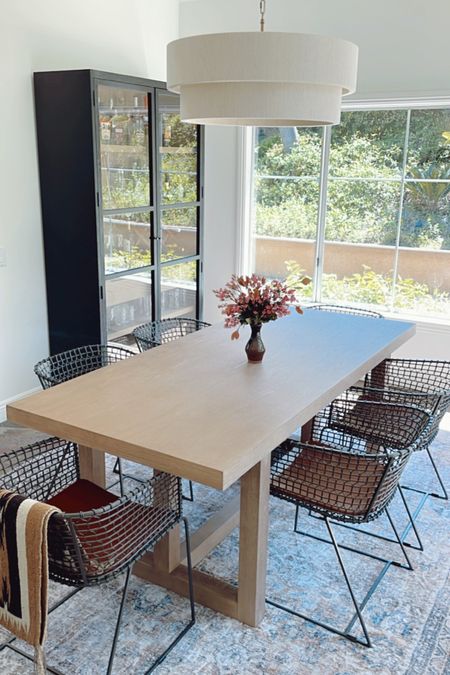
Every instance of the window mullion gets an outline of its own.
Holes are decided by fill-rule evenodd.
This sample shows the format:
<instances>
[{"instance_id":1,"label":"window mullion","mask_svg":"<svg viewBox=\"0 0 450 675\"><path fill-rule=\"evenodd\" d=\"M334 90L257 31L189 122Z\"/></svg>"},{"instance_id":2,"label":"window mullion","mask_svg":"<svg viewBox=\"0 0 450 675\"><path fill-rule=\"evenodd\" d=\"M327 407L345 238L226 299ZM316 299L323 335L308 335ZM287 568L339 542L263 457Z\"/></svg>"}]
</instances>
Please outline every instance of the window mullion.
<instances>
[{"instance_id":1,"label":"window mullion","mask_svg":"<svg viewBox=\"0 0 450 675\"><path fill-rule=\"evenodd\" d=\"M407 115L403 155L401 181L399 210L398 215L397 232L395 248L393 271L393 281L391 297L391 307L389 308L392 312L394 308L399 262L399 250L403 212L403 206L406 180L407 158L408 154L410 129L411 113L411 109L408 109Z\"/></svg>"},{"instance_id":2,"label":"window mullion","mask_svg":"<svg viewBox=\"0 0 450 675\"><path fill-rule=\"evenodd\" d=\"M318 208L316 238L315 256L313 280L314 284L313 289L313 300L320 303L321 297L322 277L323 273L324 251L326 220L328 189L329 161L331 137L331 126L326 126L323 131L320 172L319 201Z\"/></svg>"}]
</instances>

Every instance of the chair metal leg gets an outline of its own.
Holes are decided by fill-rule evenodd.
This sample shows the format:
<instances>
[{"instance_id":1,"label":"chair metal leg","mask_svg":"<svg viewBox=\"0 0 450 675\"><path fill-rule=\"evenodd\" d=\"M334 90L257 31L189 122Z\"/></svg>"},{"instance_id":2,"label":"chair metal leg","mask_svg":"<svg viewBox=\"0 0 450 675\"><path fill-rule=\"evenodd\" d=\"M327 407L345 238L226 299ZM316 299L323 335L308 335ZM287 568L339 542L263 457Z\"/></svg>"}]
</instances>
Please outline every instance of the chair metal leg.
<instances>
[{"instance_id":1,"label":"chair metal leg","mask_svg":"<svg viewBox=\"0 0 450 675\"><path fill-rule=\"evenodd\" d=\"M189 496L186 496L184 493L182 496L183 499L187 501L193 502L194 501L193 488L193 484L191 480L189 480Z\"/></svg>"},{"instance_id":2,"label":"chair metal leg","mask_svg":"<svg viewBox=\"0 0 450 675\"><path fill-rule=\"evenodd\" d=\"M113 468L113 473L118 474L119 474L119 466L120 462L119 458L116 458L116 461Z\"/></svg>"},{"instance_id":3,"label":"chair metal leg","mask_svg":"<svg viewBox=\"0 0 450 675\"><path fill-rule=\"evenodd\" d=\"M165 659L167 656L183 637L192 627L196 622L195 614L194 591L193 587L192 566L189 528L187 519L183 517L185 532L185 536L187 560L188 579L191 619L187 624L171 643L168 647L152 664L148 670L146 670L144 675L148 675L154 671Z\"/></svg>"},{"instance_id":4,"label":"chair metal leg","mask_svg":"<svg viewBox=\"0 0 450 675\"><path fill-rule=\"evenodd\" d=\"M123 473L122 468L122 463L121 458L117 457L112 472L117 475L119 475L119 481L112 484L108 487L113 487L119 483L121 487L121 495L123 495L123 479L124 477L135 481L142 484L146 482L145 480L137 477L130 474Z\"/></svg>"},{"instance_id":5,"label":"chair metal leg","mask_svg":"<svg viewBox=\"0 0 450 675\"><path fill-rule=\"evenodd\" d=\"M123 478L122 467L122 463L120 458L117 458L118 471L119 475L120 495L124 497L124 489Z\"/></svg>"},{"instance_id":6,"label":"chair metal leg","mask_svg":"<svg viewBox=\"0 0 450 675\"><path fill-rule=\"evenodd\" d=\"M27 653L19 648L13 643L18 639L16 636L13 636L5 642L0 645L0 653L3 649L8 648L21 655L29 660L34 662L34 656ZM60 600L55 603L48 611L48 615L49 614L59 607L70 598L79 592L84 589L81 587L79 587L74 589L66 595ZM65 675L61 671L53 667L46 665L46 671L47 671L55 675Z\"/></svg>"},{"instance_id":7,"label":"chair metal leg","mask_svg":"<svg viewBox=\"0 0 450 675\"><path fill-rule=\"evenodd\" d=\"M373 553L372 553L341 543L339 545L340 549L349 551L391 565L405 569L410 569L408 565L395 560L389 559ZM299 507L296 506L295 526L294 533L328 544L332 543L329 539L298 529ZM335 521L331 521L333 525L341 526L347 529L351 529L377 538L386 541L397 544L398 543L397 539L393 539L376 534L365 530L361 530L353 526ZM309 515L321 521L325 518L322 515L316 514L310 511Z\"/></svg>"},{"instance_id":8,"label":"chair metal leg","mask_svg":"<svg viewBox=\"0 0 450 675\"><path fill-rule=\"evenodd\" d=\"M404 543L398 532L394 522L391 516L388 508L386 508L385 511L395 536L396 540L400 547L407 564L408 570L414 570L404 545Z\"/></svg>"},{"instance_id":9,"label":"chair metal leg","mask_svg":"<svg viewBox=\"0 0 450 675\"><path fill-rule=\"evenodd\" d=\"M367 643L366 646L370 647L371 643L367 629L362 615L362 611L357 601L347 572L340 552L339 547L329 520L330 519L324 518L337 557L349 592L354 606Z\"/></svg>"},{"instance_id":10,"label":"chair metal leg","mask_svg":"<svg viewBox=\"0 0 450 675\"><path fill-rule=\"evenodd\" d=\"M360 605L359 604L360 611L362 611L378 587L390 567L394 563L391 561L387 561L385 565L373 583ZM386 514L395 536L397 543L400 547L407 563L406 568L412 571L413 567L408 556L401 537L393 521L388 509L386 509ZM353 626L358 617L359 616L355 613L352 619L346 627L345 632L349 632Z\"/></svg>"},{"instance_id":11,"label":"chair metal leg","mask_svg":"<svg viewBox=\"0 0 450 675\"><path fill-rule=\"evenodd\" d=\"M118 615L116 624L112 646L109 659L107 671L107 675L110 675L111 673L116 650L119 633L120 631L123 613L131 574L131 567L129 567L126 573L125 582L123 587L121 601Z\"/></svg>"},{"instance_id":12,"label":"chair metal leg","mask_svg":"<svg viewBox=\"0 0 450 675\"><path fill-rule=\"evenodd\" d=\"M362 609L357 601L345 566L340 551L341 546L338 544L331 526L329 519L325 517L324 519L330 536L331 541L323 540L333 545L334 549L352 601L357 616L364 634L364 639L358 638L348 632L348 630L341 631L335 627L296 611L272 600L266 598L266 603L300 618L325 629L328 631L343 637L350 641L366 647L371 647L372 645L362 614Z\"/></svg>"},{"instance_id":13,"label":"chair metal leg","mask_svg":"<svg viewBox=\"0 0 450 675\"><path fill-rule=\"evenodd\" d=\"M414 550L423 551L424 549L418 530L415 523L426 501L430 494L423 492L424 495L413 513L411 511L403 491L405 488L399 485L398 490L408 517L408 523L402 532L401 537L404 546ZM352 525L332 520L333 525L350 530L384 541L391 543L398 543L396 539L367 530L359 526ZM405 540L412 528L418 544L416 544ZM321 516L310 511L308 514L317 519L322 519ZM296 513L296 523L293 531L297 530L297 517L298 507Z\"/></svg>"},{"instance_id":14,"label":"chair metal leg","mask_svg":"<svg viewBox=\"0 0 450 675\"><path fill-rule=\"evenodd\" d=\"M429 447L428 446L426 450L431 463L435 474L440 485L442 490L442 494L434 492L430 493L430 496L440 499L447 500L449 499L449 497L441 476L436 464Z\"/></svg>"},{"instance_id":15,"label":"chair metal leg","mask_svg":"<svg viewBox=\"0 0 450 675\"><path fill-rule=\"evenodd\" d=\"M401 497L403 504L408 516L409 522L408 524L401 534L401 539L404 545L417 550L423 551L424 549L422 541L415 523L429 495L425 493L425 497L423 497L413 513L412 514L408 503L404 494L403 488L399 484L398 491ZM409 533L410 529L412 529L418 544L418 546L414 546L408 542L405 541L406 537Z\"/></svg>"},{"instance_id":16,"label":"chair metal leg","mask_svg":"<svg viewBox=\"0 0 450 675\"><path fill-rule=\"evenodd\" d=\"M435 492L429 492L410 486L404 485L400 486L405 490L413 491L420 494L429 496L435 498L444 500L448 500L449 496L444 484L441 476L432 454L429 446L425 449L431 464L435 475L438 481L442 491L441 493Z\"/></svg>"},{"instance_id":17,"label":"chair metal leg","mask_svg":"<svg viewBox=\"0 0 450 675\"><path fill-rule=\"evenodd\" d=\"M296 504L295 516L294 525L294 532L299 533L298 530L298 526L299 514L300 508L298 504Z\"/></svg>"}]
</instances>

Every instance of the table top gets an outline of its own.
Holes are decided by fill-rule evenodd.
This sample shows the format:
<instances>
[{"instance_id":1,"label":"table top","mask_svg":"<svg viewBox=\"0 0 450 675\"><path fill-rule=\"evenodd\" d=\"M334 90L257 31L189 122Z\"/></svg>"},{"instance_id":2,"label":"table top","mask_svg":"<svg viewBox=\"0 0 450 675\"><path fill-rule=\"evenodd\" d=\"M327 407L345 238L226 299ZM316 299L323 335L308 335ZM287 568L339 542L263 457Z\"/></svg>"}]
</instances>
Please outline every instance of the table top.
<instances>
[{"instance_id":1,"label":"table top","mask_svg":"<svg viewBox=\"0 0 450 675\"><path fill-rule=\"evenodd\" d=\"M407 322L361 317L321 311L308 311L302 316L295 314L263 326L261 334L267 350L263 362L256 364L247 363L244 347L250 331L244 327L239 341L230 341L230 330L225 330L221 323L15 402L7 407L8 419L23 425L182 476L218 489L226 489L301 425L411 337L415 331L415 325Z\"/></svg>"}]
</instances>

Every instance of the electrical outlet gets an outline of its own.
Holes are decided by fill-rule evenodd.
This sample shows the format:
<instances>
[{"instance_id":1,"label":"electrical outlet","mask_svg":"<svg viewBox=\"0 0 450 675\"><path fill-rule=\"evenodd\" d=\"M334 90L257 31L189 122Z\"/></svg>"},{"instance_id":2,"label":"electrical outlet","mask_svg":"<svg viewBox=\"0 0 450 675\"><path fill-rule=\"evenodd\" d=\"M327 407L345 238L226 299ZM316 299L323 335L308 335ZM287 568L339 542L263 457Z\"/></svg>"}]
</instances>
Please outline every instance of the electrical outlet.
<instances>
[{"instance_id":1,"label":"electrical outlet","mask_svg":"<svg viewBox=\"0 0 450 675\"><path fill-rule=\"evenodd\" d=\"M0 267L2 266L6 266L7 262L6 261L6 249L4 248L0 248Z\"/></svg>"}]
</instances>

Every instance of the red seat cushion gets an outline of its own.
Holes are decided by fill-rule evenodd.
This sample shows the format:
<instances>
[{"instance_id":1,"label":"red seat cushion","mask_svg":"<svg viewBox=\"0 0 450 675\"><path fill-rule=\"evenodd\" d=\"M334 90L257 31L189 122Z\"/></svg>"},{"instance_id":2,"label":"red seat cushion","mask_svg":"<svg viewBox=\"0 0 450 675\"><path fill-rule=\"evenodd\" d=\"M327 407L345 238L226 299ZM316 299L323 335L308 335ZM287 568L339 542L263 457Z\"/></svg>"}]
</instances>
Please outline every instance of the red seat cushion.
<instances>
[{"instance_id":1,"label":"red seat cushion","mask_svg":"<svg viewBox=\"0 0 450 675\"><path fill-rule=\"evenodd\" d=\"M65 513L88 512L83 515L72 517L71 521L76 533L88 579L94 579L126 566L133 560L137 552L148 548L152 540L156 540L179 520L178 512L175 507L148 505L129 499L117 504L120 498L88 480L80 479L46 502L57 507ZM70 542L72 534L64 530L62 536L65 541L51 563L51 568L56 576L72 576L79 581L80 575L75 549ZM115 507L100 513L90 514L89 511L114 503ZM54 537L61 537L61 532L56 532ZM68 559L74 561L68 565Z\"/></svg>"},{"instance_id":2,"label":"red seat cushion","mask_svg":"<svg viewBox=\"0 0 450 675\"><path fill-rule=\"evenodd\" d=\"M80 479L47 501L47 503L58 508L65 513L71 513L87 511L105 506L118 500L118 496L111 493L88 480L84 479Z\"/></svg>"}]
</instances>

